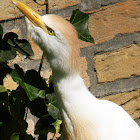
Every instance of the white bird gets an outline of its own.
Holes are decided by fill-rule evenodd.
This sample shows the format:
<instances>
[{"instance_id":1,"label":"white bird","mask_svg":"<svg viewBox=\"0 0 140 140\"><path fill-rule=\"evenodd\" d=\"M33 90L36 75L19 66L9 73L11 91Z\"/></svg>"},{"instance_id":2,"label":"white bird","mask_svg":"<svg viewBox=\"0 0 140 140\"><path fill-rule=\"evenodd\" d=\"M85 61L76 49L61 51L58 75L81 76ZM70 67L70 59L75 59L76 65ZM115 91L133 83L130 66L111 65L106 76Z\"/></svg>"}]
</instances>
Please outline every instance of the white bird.
<instances>
[{"instance_id":1,"label":"white bird","mask_svg":"<svg viewBox=\"0 0 140 140\"><path fill-rule=\"evenodd\" d=\"M63 18L57 15L49 14L41 16L36 13L31 9L22 3L15 0L13 2L25 15L29 20L27 20L27 28L30 34L32 39L38 44L43 51L45 55L51 66L53 73L53 78L54 88L57 99L61 113L62 117L63 125L63 140L140 140L140 128L124 109L112 102L104 100L99 100L92 95L85 85L83 80L80 76L80 54L79 43L76 30L74 28L70 23Z\"/></svg>"}]
</instances>

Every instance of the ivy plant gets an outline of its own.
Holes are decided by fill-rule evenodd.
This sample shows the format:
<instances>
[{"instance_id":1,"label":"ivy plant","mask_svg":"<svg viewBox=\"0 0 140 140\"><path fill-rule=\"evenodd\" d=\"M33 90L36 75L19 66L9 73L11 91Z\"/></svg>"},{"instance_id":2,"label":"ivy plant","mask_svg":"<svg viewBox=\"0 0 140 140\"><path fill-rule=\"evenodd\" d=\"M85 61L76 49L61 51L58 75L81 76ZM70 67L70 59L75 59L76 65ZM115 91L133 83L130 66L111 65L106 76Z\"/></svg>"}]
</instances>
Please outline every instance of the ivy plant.
<instances>
[{"instance_id":1,"label":"ivy plant","mask_svg":"<svg viewBox=\"0 0 140 140\"><path fill-rule=\"evenodd\" d=\"M7 61L15 58L17 54L16 52L18 51L20 53L27 56L32 56L33 54L33 52L30 45L28 41L24 39L18 39L18 35L12 32L9 32L4 35L3 34L3 29L1 25L0 26L0 62L7 62Z\"/></svg>"},{"instance_id":2,"label":"ivy plant","mask_svg":"<svg viewBox=\"0 0 140 140\"><path fill-rule=\"evenodd\" d=\"M78 33L79 40L80 39L84 41L94 43L94 40L90 34L89 30L88 29L89 16L86 14L82 12L78 9L74 10L72 15L70 19L70 21L75 27Z\"/></svg>"}]
</instances>

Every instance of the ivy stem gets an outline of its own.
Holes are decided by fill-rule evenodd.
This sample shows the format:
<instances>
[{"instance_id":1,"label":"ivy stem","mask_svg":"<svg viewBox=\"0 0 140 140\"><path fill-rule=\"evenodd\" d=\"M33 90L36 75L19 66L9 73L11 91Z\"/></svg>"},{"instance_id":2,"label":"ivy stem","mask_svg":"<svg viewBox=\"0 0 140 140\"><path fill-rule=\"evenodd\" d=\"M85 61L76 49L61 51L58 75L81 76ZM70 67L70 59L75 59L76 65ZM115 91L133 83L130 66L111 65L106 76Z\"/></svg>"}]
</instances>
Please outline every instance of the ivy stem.
<instances>
[{"instance_id":1,"label":"ivy stem","mask_svg":"<svg viewBox=\"0 0 140 140\"><path fill-rule=\"evenodd\" d=\"M40 73L42 68L42 66L44 59L44 53L43 53L40 64L38 72Z\"/></svg>"},{"instance_id":2,"label":"ivy stem","mask_svg":"<svg viewBox=\"0 0 140 140\"><path fill-rule=\"evenodd\" d=\"M45 0L44 3L40 3L36 1L38 0L33 0L34 2L41 6L47 5L48 4L48 0Z\"/></svg>"}]
</instances>

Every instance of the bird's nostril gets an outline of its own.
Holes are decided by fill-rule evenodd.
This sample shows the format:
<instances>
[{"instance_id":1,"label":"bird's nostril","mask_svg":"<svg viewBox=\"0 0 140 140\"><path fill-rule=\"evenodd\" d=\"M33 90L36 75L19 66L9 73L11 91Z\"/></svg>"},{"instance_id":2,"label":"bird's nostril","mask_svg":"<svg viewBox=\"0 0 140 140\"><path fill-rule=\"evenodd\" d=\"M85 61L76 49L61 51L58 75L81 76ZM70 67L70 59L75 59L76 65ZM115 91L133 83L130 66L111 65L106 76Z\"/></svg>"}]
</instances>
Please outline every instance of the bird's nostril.
<instances>
[{"instance_id":1,"label":"bird's nostril","mask_svg":"<svg viewBox=\"0 0 140 140\"><path fill-rule=\"evenodd\" d=\"M37 20L39 18L33 13L32 13L35 18L36 16Z\"/></svg>"}]
</instances>

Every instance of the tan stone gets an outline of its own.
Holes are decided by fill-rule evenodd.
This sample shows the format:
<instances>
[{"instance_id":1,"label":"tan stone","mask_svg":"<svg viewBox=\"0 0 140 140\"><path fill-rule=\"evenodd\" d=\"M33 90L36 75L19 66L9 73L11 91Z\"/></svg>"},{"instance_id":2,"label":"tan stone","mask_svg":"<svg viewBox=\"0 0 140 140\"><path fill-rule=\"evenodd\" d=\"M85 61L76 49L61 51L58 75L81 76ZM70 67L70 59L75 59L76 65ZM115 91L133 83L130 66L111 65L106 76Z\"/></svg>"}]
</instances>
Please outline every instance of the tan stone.
<instances>
[{"instance_id":1,"label":"tan stone","mask_svg":"<svg viewBox=\"0 0 140 140\"><path fill-rule=\"evenodd\" d=\"M7 76L3 79L3 84L5 88L6 86L6 89L11 90L16 90L16 89L18 86L19 85L15 82L13 80L11 76L12 75L7 74L9 75L5 75ZM15 58L9 61L8 62L8 66L13 66L11 65L17 64L22 62L24 58L24 56L17 52L17 54Z\"/></svg>"},{"instance_id":2,"label":"tan stone","mask_svg":"<svg viewBox=\"0 0 140 140\"><path fill-rule=\"evenodd\" d=\"M95 42L96 44L104 42L111 39L116 35L121 33L122 34L135 32L140 31L140 1L138 0L127 0L127 1L122 3L118 3L113 5L102 8L98 10L95 10L89 13L94 13L91 17L90 15L89 25L89 29L91 33L91 34L95 40Z\"/></svg>"},{"instance_id":3,"label":"tan stone","mask_svg":"<svg viewBox=\"0 0 140 140\"><path fill-rule=\"evenodd\" d=\"M13 81L12 77L9 75L8 75L4 78L3 83L4 87L9 90L17 90L15 89L19 86L18 85L17 83Z\"/></svg>"},{"instance_id":4,"label":"tan stone","mask_svg":"<svg viewBox=\"0 0 140 140\"><path fill-rule=\"evenodd\" d=\"M23 16L23 15L14 5L11 0L1 0L0 9L1 9L0 16L0 21L5 20L16 18ZM48 5L50 6L47 8L52 9L61 9L65 8L69 6L73 6L79 4L81 0L68 0L70 1L66 0L50 0ZM38 5L41 4L42 4L46 1L44 0L39 0L39 1L37 0L37 2L40 4L37 4L32 0L18 0L20 1L32 8L33 10L40 14L42 14L42 12L46 10L46 6L45 5L43 6Z\"/></svg>"},{"instance_id":5,"label":"tan stone","mask_svg":"<svg viewBox=\"0 0 140 140\"><path fill-rule=\"evenodd\" d=\"M51 132L49 132L47 136L47 140L56 140L62 135L58 133L59 134L55 134Z\"/></svg>"},{"instance_id":6,"label":"tan stone","mask_svg":"<svg viewBox=\"0 0 140 140\"><path fill-rule=\"evenodd\" d=\"M87 62L85 57L81 57L81 76L84 80L85 84L89 89L90 85L90 80L88 75L87 72L88 67L87 66Z\"/></svg>"},{"instance_id":7,"label":"tan stone","mask_svg":"<svg viewBox=\"0 0 140 140\"><path fill-rule=\"evenodd\" d=\"M80 0L49 0L49 4L47 5L49 5L49 9L63 9L67 7L76 5L80 3L82 1Z\"/></svg>"},{"instance_id":8,"label":"tan stone","mask_svg":"<svg viewBox=\"0 0 140 140\"><path fill-rule=\"evenodd\" d=\"M134 44L127 47L123 48L122 48L117 51L111 52L106 53L102 55L99 55L95 56L95 67L97 71L98 82L100 83L103 82L108 82L113 81L117 79L126 78L130 77L131 75L135 75L139 76L140 74L140 45L136 45Z\"/></svg>"},{"instance_id":9,"label":"tan stone","mask_svg":"<svg viewBox=\"0 0 140 140\"><path fill-rule=\"evenodd\" d=\"M95 43L86 42L79 39L80 47L81 48L89 47L90 46L94 44Z\"/></svg>"},{"instance_id":10,"label":"tan stone","mask_svg":"<svg viewBox=\"0 0 140 140\"><path fill-rule=\"evenodd\" d=\"M49 79L52 74L52 70L50 68L49 70L41 71L40 75L45 79L47 84L49 83Z\"/></svg>"},{"instance_id":11,"label":"tan stone","mask_svg":"<svg viewBox=\"0 0 140 140\"><path fill-rule=\"evenodd\" d=\"M139 89L135 91L122 93L114 95L108 96L100 99L109 100L116 103L117 104L123 107L124 109L125 110L130 114L133 119L139 118L140 116L140 89Z\"/></svg>"},{"instance_id":12,"label":"tan stone","mask_svg":"<svg viewBox=\"0 0 140 140\"><path fill-rule=\"evenodd\" d=\"M41 59L43 54L43 53L39 46L35 43L34 42L31 38L32 37L28 36L29 41L32 47L33 53L34 51L34 55L33 59Z\"/></svg>"},{"instance_id":13,"label":"tan stone","mask_svg":"<svg viewBox=\"0 0 140 140\"><path fill-rule=\"evenodd\" d=\"M12 2L11 0L0 0L0 10L1 8L0 17L0 21L5 20L16 18L21 17L19 16L23 16L22 14L15 6ZM45 10L45 6L41 6L37 4L32 0L18 0L24 3L30 7L38 13L41 14L43 13L41 12ZM41 0L42 2L45 0Z\"/></svg>"}]
</instances>

